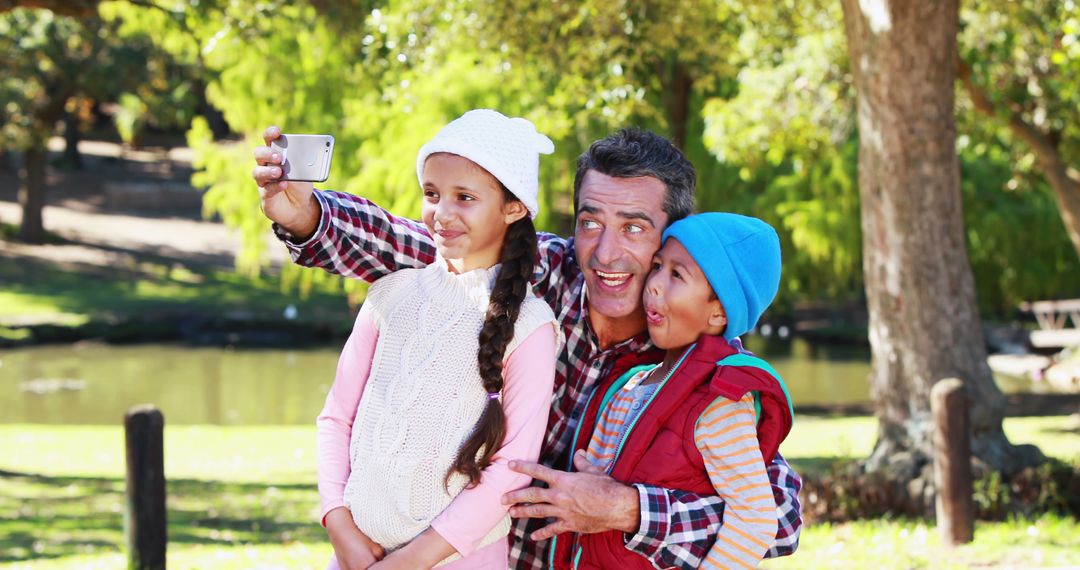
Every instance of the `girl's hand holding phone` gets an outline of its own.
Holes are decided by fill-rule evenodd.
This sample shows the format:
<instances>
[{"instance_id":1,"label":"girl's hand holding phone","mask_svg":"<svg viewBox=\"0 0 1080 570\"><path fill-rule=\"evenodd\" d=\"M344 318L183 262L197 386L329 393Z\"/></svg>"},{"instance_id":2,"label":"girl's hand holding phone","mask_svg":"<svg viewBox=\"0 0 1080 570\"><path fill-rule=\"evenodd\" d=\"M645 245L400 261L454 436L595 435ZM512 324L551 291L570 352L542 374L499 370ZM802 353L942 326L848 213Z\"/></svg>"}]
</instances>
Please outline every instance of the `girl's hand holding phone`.
<instances>
[{"instance_id":1,"label":"girl's hand holding phone","mask_svg":"<svg viewBox=\"0 0 1080 570\"><path fill-rule=\"evenodd\" d=\"M357 528L348 509L341 507L330 511L326 517L326 528L341 570L367 570L384 557L384 549L377 543L373 541Z\"/></svg>"}]
</instances>

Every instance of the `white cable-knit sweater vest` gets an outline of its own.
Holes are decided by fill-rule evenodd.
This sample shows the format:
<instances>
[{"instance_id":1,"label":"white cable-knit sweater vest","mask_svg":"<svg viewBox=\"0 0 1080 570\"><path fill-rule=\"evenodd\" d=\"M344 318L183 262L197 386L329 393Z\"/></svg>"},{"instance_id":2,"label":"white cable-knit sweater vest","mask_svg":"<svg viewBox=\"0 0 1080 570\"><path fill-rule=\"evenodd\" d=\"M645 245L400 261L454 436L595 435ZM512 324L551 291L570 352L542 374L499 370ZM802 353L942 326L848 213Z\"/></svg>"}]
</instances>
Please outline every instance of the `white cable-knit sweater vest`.
<instances>
[{"instance_id":1,"label":"white cable-knit sweater vest","mask_svg":"<svg viewBox=\"0 0 1080 570\"><path fill-rule=\"evenodd\" d=\"M459 275L448 272L444 260L439 258L427 268L400 270L373 283L361 311L368 311L380 331L368 379L353 424L350 451L351 470L343 501L350 510L359 529L389 551L404 545L426 528L464 488L468 479L455 472L446 488L443 481L462 444L472 432L488 400L478 372L478 340L498 266ZM521 307L513 337L504 354L510 354L533 330L556 321L549 305L529 294ZM492 529L477 548L505 538L510 529L508 515Z\"/></svg>"}]
</instances>

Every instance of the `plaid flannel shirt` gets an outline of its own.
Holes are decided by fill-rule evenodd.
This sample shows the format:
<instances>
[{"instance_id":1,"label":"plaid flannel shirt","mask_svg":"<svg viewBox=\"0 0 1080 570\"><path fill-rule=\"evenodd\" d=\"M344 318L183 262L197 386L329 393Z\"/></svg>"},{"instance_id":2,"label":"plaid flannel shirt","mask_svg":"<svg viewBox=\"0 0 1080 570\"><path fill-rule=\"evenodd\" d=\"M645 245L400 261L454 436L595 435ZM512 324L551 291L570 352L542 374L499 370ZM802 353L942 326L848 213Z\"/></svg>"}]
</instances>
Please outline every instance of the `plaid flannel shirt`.
<instances>
[{"instance_id":1,"label":"plaid flannel shirt","mask_svg":"<svg viewBox=\"0 0 1080 570\"><path fill-rule=\"evenodd\" d=\"M537 263L533 280L534 292L549 303L563 329L566 341L558 360L547 433L541 450L540 463L565 470L570 462L569 445L589 390L604 376L618 356L631 352L643 352L654 348L644 333L603 351L588 324L584 277L575 256L573 240L540 232ZM393 215L365 199L346 193L319 191L315 195L323 211L315 234L304 243L293 243L289 234L275 225L274 232L287 245L294 263L370 282L399 269L425 266L434 260L436 248L423 223ZM715 540L716 529L722 524L723 502L719 498L636 483L640 499L640 525L637 534L623 536L627 547L645 557L657 568L697 568ZM768 470L776 501L779 524L776 541L765 557L786 556L796 550L802 522L799 500L800 478L779 454ZM511 567L519 569L543 569L547 543L528 540L528 535L546 524L543 519L516 519L511 538Z\"/></svg>"}]
</instances>

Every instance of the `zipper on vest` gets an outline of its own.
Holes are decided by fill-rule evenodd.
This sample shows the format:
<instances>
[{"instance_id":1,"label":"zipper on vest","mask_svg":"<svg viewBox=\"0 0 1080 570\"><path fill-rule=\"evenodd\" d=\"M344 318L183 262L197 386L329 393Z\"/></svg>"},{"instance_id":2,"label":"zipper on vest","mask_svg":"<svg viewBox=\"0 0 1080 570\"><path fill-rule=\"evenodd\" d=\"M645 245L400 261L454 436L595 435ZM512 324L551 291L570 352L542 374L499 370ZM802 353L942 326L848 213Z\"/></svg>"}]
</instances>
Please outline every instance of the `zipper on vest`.
<instances>
[{"instance_id":1,"label":"zipper on vest","mask_svg":"<svg viewBox=\"0 0 1080 570\"><path fill-rule=\"evenodd\" d=\"M613 470L619 454L628 436L642 415L644 415L648 407L657 396L665 384L681 366L684 361L696 346L694 342L684 353L668 373L637 415L632 423L627 426L617 447L614 456L607 472L609 473ZM574 556L572 567L577 570L583 553L583 548L579 541L575 541L576 552ZM554 568L555 537L550 551L550 564ZM578 434L576 429L571 449L575 451ZM586 405L586 411L594 393L590 395ZM603 411L598 410L598 414ZM580 421L578 427L580 428Z\"/></svg>"},{"instance_id":2,"label":"zipper on vest","mask_svg":"<svg viewBox=\"0 0 1080 570\"><path fill-rule=\"evenodd\" d=\"M624 431L615 452L607 473L613 472L620 453L629 435L640 418L645 414L647 409L655 399L666 384L680 367L684 361L696 346L696 342L688 348L660 383L660 384L646 402L642 409Z\"/></svg>"},{"instance_id":3,"label":"zipper on vest","mask_svg":"<svg viewBox=\"0 0 1080 570\"><path fill-rule=\"evenodd\" d=\"M586 401L586 404L582 412L582 416L575 427L570 449L571 453L567 466L567 472L573 471L573 459L576 448L576 443L578 439L585 414L591 404L593 398L598 390L594 388L590 393ZM548 564L550 568L555 568L555 556L558 544L558 535L551 538L548 550ZM574 568L577 568L577 559L580 558L580 547L578 547L578 554L574 561ZM576 544L571 547L575 548Z\"/></svg>"},{"instance_id":4,"label":"zipper on vest","mask_svg":"<svg viewBox=\"0 0 1080 570\"><path fill-rule=\"evenodd\" d=\"M683 362L696 346L695 343L688 348L669 372L632 423L626 429L617 447L608 472L614 469L615 462L631 430L666 383L680 367ZM581 417L575 429L570 448L572 453L568 461L568 471L573 470L573 458L576 451L579 436L585 413L587 412L593 398L598 390L594 389L587 399L582 418ZM558 536L551 538L548 558L549 566L554 568L555 564L554 558L556 552ZM576 550L572 566L576 570L578 567L584 549L576 540L573 546ZM598 414L602 411L598 409Z\"/></svg>"}]
</instances>

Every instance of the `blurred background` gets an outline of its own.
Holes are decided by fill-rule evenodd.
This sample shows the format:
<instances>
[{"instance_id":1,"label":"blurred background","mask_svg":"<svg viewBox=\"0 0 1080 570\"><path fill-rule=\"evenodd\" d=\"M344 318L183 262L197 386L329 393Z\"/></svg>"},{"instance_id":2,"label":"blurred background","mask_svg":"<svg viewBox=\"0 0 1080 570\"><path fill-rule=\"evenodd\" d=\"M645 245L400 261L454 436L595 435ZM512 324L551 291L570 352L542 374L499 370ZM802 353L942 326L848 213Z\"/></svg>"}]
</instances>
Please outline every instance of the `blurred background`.
<instances>
[{"instance_id":1,"label":"blurred background","mask_svg":"<svg viewBox=\"0 0 1080 570\"><path fill-rule=\"evenodd\" d=\"M784 274L778 299L746 345L772 362L790 386L799 419L781 450L805 479L803 543L795 557L765 563L772 568L1066 567L1080 565L1080 414L1080 300L1080 214L1080 13L1074 0L988 0L959 7L956 139L966 247L993 380L1006 395L1005 433L1013 443L1036 443L1049 460L1010 479L984 472L974 484L978 524L973 544L945 551L929 517L878 502L853 470L876 443L860 199L858 106L840 1L651 0L640 2L241 0L40 1L0 0L0 363L0 568L124 568L124 411L138 403L153 403L164 413L170 566L177 568L321 568L331 550L317 519L313 426L365 287L360 283L293 266L259 210L251 153L271 123L286 132L332 134L337 141L330 180L318 187L361 194L403 216L419 215L415 153L443 124L471 108L488 107L530 119L556 142L556 154L542 159L541 229L570 234L574 159L593 141L623 126L638 125L666 135L687 154L698 170L698 207L756 215L775 225L783 240Z\"/></svg>"}]
</instances>

